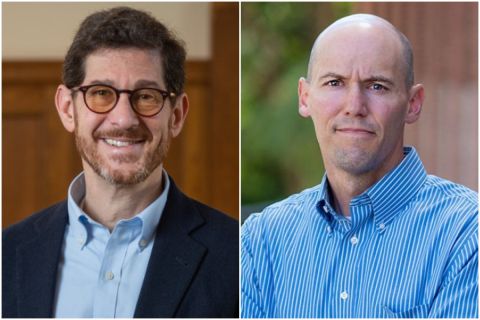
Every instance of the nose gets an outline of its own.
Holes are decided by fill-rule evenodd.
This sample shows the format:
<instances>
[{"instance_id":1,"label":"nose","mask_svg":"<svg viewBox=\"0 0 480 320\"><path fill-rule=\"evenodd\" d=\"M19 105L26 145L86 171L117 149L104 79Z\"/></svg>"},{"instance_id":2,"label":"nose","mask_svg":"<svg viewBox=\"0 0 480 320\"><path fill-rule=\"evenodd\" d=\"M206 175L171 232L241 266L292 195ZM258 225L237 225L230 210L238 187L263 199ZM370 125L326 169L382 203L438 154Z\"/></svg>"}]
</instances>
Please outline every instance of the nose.
<instances>
[{"instance_id":1,"label":"nose","mask_svg":"<svg viewBox=\"0 0 480 320\"><path fill-rule=\"evenodd\" d=\"M118 128L123 128L125 129L139 125L139 120L138 116L132 108L130 102L128 93L121 93L119 97L118 101L114 108L109 112L107 116L107 120L114 126Z\"/></svg>"},{"instance_id":2,"label":"nose","mask_svg":"<svg viewBox=\"0 0 480 320\"><path fill-rule=\"evenodd\" d=\"M365 117L368 112L367 102L367 98L364 91L360 85L357 84L350 86L347 97L344 109L345 115L356 117Z\"/></svg>"}]
</instances>

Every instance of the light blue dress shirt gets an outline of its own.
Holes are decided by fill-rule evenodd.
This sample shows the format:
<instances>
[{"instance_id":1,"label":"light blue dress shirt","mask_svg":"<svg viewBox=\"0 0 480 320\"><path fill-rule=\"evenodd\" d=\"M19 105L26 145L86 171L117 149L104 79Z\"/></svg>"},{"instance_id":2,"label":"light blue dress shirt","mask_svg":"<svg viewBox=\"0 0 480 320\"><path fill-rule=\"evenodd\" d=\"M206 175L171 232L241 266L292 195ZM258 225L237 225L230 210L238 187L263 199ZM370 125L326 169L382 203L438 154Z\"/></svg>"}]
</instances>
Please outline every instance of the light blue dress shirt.
<instances>
[{"instance_id":1,"label":"light blue dress shirt","mask_svg":"<svg viewBox=\"0 0 480 320\"><path fill-rule=\"evenodd\" d=\"M349 318L366 317L463 317L478 318L478 194L464 187L426 173L415 149L405 148L403 161L379 181L350 202L351 221L334 212L325 176L321 184L267 207L263 212L249 217L242 228L242 286L241 316L250 318L265 317Z\"/></svg>"},{"instance_id":2,"label":"light blue dress shirt","mask_svg":"<svg viewBox=\"0 0 480 320\"><path fill-rule=\"evenodd\" d=\"M107 228L91 219L79 206L85 195L85 182L83 173L76 177L69 187L68 196L68 214L69 222L66 227L65 236L58 271L54 313L54 317L101 317L105 318L120 317L129 318L133 317L155 238L155 232L165 206L170 183L167 174L163 172L164 189L159 197L141 212L131 219L119 221L111 233Z\"/></svg>"}]
</instances>

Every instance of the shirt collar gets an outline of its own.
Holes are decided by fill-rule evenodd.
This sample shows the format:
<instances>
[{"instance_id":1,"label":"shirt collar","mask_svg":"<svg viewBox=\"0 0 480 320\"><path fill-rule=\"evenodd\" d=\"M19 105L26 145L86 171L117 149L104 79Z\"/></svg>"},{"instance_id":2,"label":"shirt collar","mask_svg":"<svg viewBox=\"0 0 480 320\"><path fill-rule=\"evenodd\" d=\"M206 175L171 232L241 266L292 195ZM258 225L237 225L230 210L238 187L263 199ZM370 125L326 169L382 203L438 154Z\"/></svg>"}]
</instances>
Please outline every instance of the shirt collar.
<instances>
[{"instance_id":1,"label":"shirt collar","mask_svg":"<svg viewBox=\"0 0 480 320\"><path fill-rule=\"evenodd\" d=\"M373 204L376 223L386 225L394 219L396 214L400 212L417 193L427 178L427 174L425 169L417 152L414 147L404 147L404 158L400 164L386 175L378 182L369 188L366 193L371 200Z\"/></svg>"},{"instance_id":2,"label":"shirt collar","mask_svg":"<svg viewBox=\"0 0 480 320\"><path fill-rule=\"evenodd\" d=\"M424 184L427 174L417 152L414 147L404 147L404 158L401 163L364 192L351 200L350 206L358 206L367 204L371 204L373 207L374 220L378 230L383 230L408 203L411 198L414 197L420 187ZM320 189L320 200L318 203L318 209L329 221L335 216L334 211L330 197L327 175L323 177Z\"/></svg>"},{"instance_id":3,"label":"shirt collar","mask_svg":"<svg viewBox=\"0 0 480 320\"><path fill-rule=\"evenodd\" d=\"M68 207L69 227L71 232L85 245L88 243L91 232L89 232L90 226L98 223L93 220L82 210L80 206L85 196L86 187L85 182L84 173L82 172L73 180L69 187L67 203ZM141 251L145 248L148 243L152 240L165 206L170 186L169 176L165 170L162 172L164 187L160 196L147 207L135 216L126 220L121 220L117 223L123 223L135 220L141 222L141 237L138 238L138 245Z\"/></svg>"}]
</instances>

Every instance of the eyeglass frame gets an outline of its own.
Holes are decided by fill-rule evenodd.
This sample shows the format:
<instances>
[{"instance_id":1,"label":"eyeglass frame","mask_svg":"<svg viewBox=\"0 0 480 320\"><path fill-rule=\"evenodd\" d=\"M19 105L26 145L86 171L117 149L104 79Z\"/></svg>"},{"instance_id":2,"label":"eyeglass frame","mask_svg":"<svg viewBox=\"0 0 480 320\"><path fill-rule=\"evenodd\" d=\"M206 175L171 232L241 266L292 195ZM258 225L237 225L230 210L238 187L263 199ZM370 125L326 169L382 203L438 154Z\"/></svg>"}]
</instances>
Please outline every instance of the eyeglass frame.
<instances>
[{"instance_id":1,"label":"eyeglass frame","mask_svg":"<svg viewBox=\"0 0 480 320\"><path fill-rule=\"evenodd\" d=\"M116 106L120 98L120 93L127 93L130 106L135 113L143 117L152 117L156 115L162 111L165 104L166 98L173 98L178 97L176 93L163 90L155 88L148 88L150 87L142 88L138 88L133 90L123 89L118 89L110 85L100 83L76 87L70 88L73 93L80 91L83 95L83 99L85 104L89 110L97 114L105 114L113 110ZM151 115L144 115L138 112L134 106L133 100L131 100L134 93L141 90L146 90L144 89L154 90L160 93L163 98L163 102L161 106L157 112ZM116 100L112 107L106 111L100 112L94 110L89 106L87 102L86 93L90 87L100 86L105 87L112 89L116 95Z\"/></svg>"}]
</instances>

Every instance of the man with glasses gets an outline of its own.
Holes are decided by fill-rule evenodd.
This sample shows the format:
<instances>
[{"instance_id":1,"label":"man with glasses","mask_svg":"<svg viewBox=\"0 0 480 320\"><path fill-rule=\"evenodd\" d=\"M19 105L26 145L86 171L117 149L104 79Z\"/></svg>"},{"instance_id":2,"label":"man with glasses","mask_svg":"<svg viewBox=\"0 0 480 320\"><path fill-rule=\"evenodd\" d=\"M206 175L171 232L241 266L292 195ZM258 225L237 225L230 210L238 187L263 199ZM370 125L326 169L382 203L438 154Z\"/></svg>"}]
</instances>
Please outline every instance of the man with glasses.
<instances>
[{"instance_id":1,"label":"man with glasses","mask_svg":"<svg viewBox=\"0 0 480 320\"><path fill-rule=\"evenodd\" d=\"M372 15L360 14L345 17L333 23L318 36L312 49L306 78L300 78L298 86L300 116L312 118L326 173L321 183L272 205L248 218L242 228L242 299L241 316L249 318L429 318L478 318L478 194L461 185L427 174L418 154L413 147L404 146L403 135L405 125L418 121L424 99L424 85L414 83L412 50L408 39L386 20Z\"/></svg>"},{"instance_id":2,"label":"man with glasses","mask_svg":"<svg viewBox=\"0 0 480 320\"><path fill-rule=\"evenodd\" d=\"M57 110L64 127L74 134L84 171L69 185L68 200L47 209L4 231L3 237L2 314L6 317L235 317L238 313L238 223L223 214L189 198L181 192L162 167L171 141L181 132L189 107L187 96L184 92L184 76L185 49L166 27L146 13L123 7L94 13L83 21L65 58L62 84L58 88L55 98Z\"/></svg>"}]
</instances>

